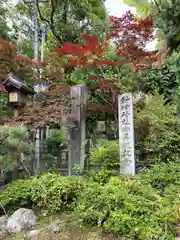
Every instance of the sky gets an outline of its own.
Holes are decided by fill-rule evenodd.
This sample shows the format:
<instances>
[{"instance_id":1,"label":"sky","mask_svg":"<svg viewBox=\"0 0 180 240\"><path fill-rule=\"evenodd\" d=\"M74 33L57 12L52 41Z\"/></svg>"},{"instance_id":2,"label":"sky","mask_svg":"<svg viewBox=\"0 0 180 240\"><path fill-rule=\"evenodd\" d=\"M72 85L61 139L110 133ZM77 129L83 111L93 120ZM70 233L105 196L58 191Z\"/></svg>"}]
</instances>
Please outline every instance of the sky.
<instances>
[{"instance_id":1,"label":"sky","mask_svg":"<svg viewBox=\"0 0 180 240\"><path fill-rule=\"evenodd\" d=\"M125 12L130 10L131 12L135 13L135 8L132 8L123 3L123 1L121 0L106 0L106 4L105 4L107 9L108 9L109 14L112 15L119 17L121 17Z\"/></svg>"}]
</instances>

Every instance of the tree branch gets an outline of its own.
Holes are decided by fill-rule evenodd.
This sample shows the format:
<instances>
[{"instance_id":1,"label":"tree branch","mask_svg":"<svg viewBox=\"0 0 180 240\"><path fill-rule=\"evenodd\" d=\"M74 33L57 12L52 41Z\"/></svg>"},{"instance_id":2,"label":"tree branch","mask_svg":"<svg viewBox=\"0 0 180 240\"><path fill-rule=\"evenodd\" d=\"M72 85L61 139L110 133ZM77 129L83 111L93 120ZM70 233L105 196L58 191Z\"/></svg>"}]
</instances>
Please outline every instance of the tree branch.
<instances>
[{"instance_id":1,"label":"tree branch","mask_svg":"<svg viewBox=\"0 0 180 240\"><path fill-rule=\"evenodd\" d=\"M21 167L22 165L22 167L26 173L29 178L31 175L30 171L28 169L24 163L24 157L23 153L21 153L20 158L17 159L17 163L18 162Z\"/></svg>"},{"instance_id":2,"label":"tree branch","mask_svg":"<svg viewBox=\"0 0 180 240\"><path fill-rule=\"evenodd\" d=\"M50 21L44 17L43 16L40 9L38 1L37 2L37 7L40 19L45 22L49 25L51 30L53 34L56 38L57 40L61 42L61 38L60 37L56 32L54 24L54 16L56 9L57 5L57 1L55 0L52 0L51 1L51 10ZM54 1L55 1L55 5L54 2Z\"/></svg>"},{"instance_id":3,"label":"tree branch","mask_svg":"<svg viewBox=\"0 0 180 240\"><path fill-rule=\"evenodd\" d=\"M61 42L61 40L60 35L59 37L55 30L54 23L54 15L57 5L57 0L55 0L51 0L51 6L52 8L51 15L50 19L51 23L50 25L52 32L57 39L57 40ZM54 2L54 1L55 1L55 5Z\"/></svg>"},{"instance_id":4,"label":"tree branch","mask_svg":"<svg viewBox=\"0 0 180 240\"><path fill-rule=\"evenodd\" d=\"M0 205L6 217L8 217L8 215L3 205L1 203Z\"/></svg>"},{"instance_id":5,"label":"tree branch","mask_svg":"<svg viewBox=\"0 0 180 240\"><path fill-rule=\"evenodd\" d=\"M62 19L65 25L67 24L67 18L68 8L68 4L67 0L64 2L64 13Z\"/></svg>"},{"instance_id":6,"label":"tree branch","mask_svg":"<svg viewBox=\"0 0 180 240\"><path fill-rule=\"evenodd\" d=\"M37 8L40 19L45 22L49 25L50 25L50 21L48 19L44 18L41 12L40 7L38 1L37 2Z\"/></svg>"},{"instance_id":7,"label":"tree branch","mask_svg":"<svg viewBox=\"0 0 180 240\"><path fill-rule=\"evenodd\" d=\"M155 3L156 9L157 7L159 14L161 12L160 7L157 1L155 0L151 0L154 5Z\"/></svg>"}]
</instances>

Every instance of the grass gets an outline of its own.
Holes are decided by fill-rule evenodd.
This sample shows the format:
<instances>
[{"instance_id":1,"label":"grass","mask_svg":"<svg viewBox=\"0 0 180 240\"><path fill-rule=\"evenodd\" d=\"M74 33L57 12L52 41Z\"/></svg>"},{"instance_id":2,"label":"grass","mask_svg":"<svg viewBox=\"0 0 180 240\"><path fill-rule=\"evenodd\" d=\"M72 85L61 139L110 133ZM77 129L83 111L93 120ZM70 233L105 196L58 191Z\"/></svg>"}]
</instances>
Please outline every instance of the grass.
<instances>
[{"instance_id":1,"label":"grass","mask_svg":"<svg viewBox=\"0 0 180 240\"><path fill-rule=\"evenodd\" d=\"M120 240L121 238L117 236L117 237L112 235L112 234L103 233L101 229L92 227L82 226L81 224L76 217L70 214L64 213L58 216L44 216L40 215L39 219L38 217L38 222L37 229L41 229L41 232L39 236L38 235L38 240ZM47 230L49 225L50 225L50 222L57 219L60 220L61 231L58 234L52 233ZM1 238L1 236L0 235L0 240L24 240L24 237L21 235L12 235L10 236L5 236Z\"/></svg>"}]
</instances>

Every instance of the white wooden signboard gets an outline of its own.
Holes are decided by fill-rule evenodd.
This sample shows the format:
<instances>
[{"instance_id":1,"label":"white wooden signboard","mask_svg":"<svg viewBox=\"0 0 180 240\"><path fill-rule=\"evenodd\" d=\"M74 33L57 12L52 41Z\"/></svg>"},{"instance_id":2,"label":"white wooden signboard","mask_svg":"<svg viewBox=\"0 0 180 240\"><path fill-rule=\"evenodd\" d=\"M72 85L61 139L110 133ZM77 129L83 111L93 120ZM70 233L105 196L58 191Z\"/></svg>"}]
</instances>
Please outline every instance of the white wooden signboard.
<instances>
[{"instance_id":1,"label":"white wooden signboard","mask_svg":"<svg viewBox=\"0 0 180 240\"><path fill-rule=\"evenodd\" d=\"M118 101L118 105L119 125L119 135L120 155L120 173L123 174L129 174L134 175L135 173L135 159L134 140L134 136L133 115L133 111L132 94L130 93L124 93L126 94L119 95Z\"/></svg>"}]
</instances>

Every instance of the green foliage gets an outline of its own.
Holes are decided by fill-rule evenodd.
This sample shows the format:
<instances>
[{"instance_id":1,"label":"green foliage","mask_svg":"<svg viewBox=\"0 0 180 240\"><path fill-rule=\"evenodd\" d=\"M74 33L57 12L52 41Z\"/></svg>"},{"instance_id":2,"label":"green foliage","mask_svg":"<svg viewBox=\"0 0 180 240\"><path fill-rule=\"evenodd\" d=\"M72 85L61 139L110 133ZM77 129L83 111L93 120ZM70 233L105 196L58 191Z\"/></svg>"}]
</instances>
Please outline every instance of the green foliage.
<instances>
[{"instance_id":1,"label":"green foliage","mask_svg":"<svg viewBox=\"0 0 180 240\"><path fill-rule=\"evenodd\" d=\"M177 113L177 106L173 104L165 104L165 100L163 99L163 95L160 95L154 92L154 95L143 95L139 98L134 96L134 117L135 139L135 147L138 152L135 154L139 155L136 163L137 170L144 168L149 167L154 164L162 162L167 162L170 160L174 160L180 153L179 149L180 141L180 131L179 127L180 123L180 119ZM119 151L118 142L112 141L103 140L98 142L91 150L90 158L90 162L93 167L96 167L97 170L101 169L110 170L119 170Z\"/></svg>"},{"instance_id":2,"label":"green foliage","mask_svg":"<svg viewBox=\"0 0 180 240\"><path fill-rule=\"evenodd\" d=\"M178 0L167 0L163 1L158 1L160 11L157 12L156 17L155 27L162 33L162 37L166 40L168 46L173 50L177 50L180 44L179 26L178 22L180 18L180 9Z\"/></svg>"},{"instance_id":3,"label":"green foliage","mask_svg":"<svg viewBox=\"0 0 180 240\"><path fill-rule=\"evenodd\" d=\"M7 37L9 30L10 30L8 26L7 25L7 16L8 10L6 6L5 8L4 0L0 0L0 37Z\"/></svg>"},{"instance_id":4,"label":"green foliage","mask_svg":"<svg viewBox=\"0 0 180 240\"><path fill-rule=\"evenodd\" d=\"M120 178L112 178L107 184L103 186L96 183L89 183L79 197L77 203L76 212L85 223L102 226L109 232L114 232L127 239L161 239L161 237L166 237L163 239L172 239L175 235L175 228L168 219L164 220L165 216L163 212L164 201L157 191L150 186L135 179L120 180ZM172 215L173 221L177 221L176 216ZM167 234L164 229L165 225L167 225Z\"/></svg>"},{"instance_id":5,"label":"green foliage","mask_svg":"<svg viewBox=\"0 0 180 240\"><path fill-rule=\"evenodd\" d=\"M37 206L48 210L52 212L54 212L62 210L65 208L69 208L70 206L75 200L80 191L83 187L83 181L81 181L81 178L71 177L62 177L58 175L48 173L50 174L45 174L43 175L39 178L34 178L32 181L31 197L33 202L37 204Z\"/></svg>"},{"instance_id":6,"label":"green foliage","mask_svg":"<svg viewBox=\"0 0 180 240\"><path fill-rule=\"evenodd\" d=\"M52 129L51 132L50 136L48 136L45 142L46 146L46 150L41 157L41 170L42 172L47 171L51 171L55 172L59 171L58 167L58 163L62 162L61 161L61 154L62 150L66 149L68 145L68 141L67 134L62 131L58 129Z\"/></svg>"},{"instance_id":7,"label":"green foliage","mask_svg":"<svg viewBox=\"0 0 180 240\"><path fill-rule=\"evenodd\" d=\"M33 60L34 55L32 43L32 40L27 38L23 38L21 37L19 41L17 43L19 47L21 50L22 54L26 57L26 56L32 58Z\"/></svg>"},{"instance_id":8,"label":"green foliage","mask_svg":"<svg viewBox=\"0 0 180 240\"><path fill-rule=\"evenodd\" d=\"M174 158L180 154L179 150L180 138L180 133L179 128L180 120L177 114L175 105L164 104L163 96L156 94L153 96L147 96L147 98L144 102L144 106L141 106L141 104L136 103L135 110L135 120L134 118L136 149L140 151L140 158L137 166L141 168L143 167L147 167L153 164L162 162L166 162Z\"/></svg>"},{"instance_id":9,"label":"green foliage","mask_svg":"<svg viewBox=\"0 0 180 240\"><path fill-rule=\"evenodd\" d=\"M47 146L48 152L52 154L53 156L57 156L59 152L63 149L67 147L68 141L67 135L65 135L65 133L59 130L54 129L53 131L52 129L51 135L47 138L46 143L47 141Z\"/></svg>"},{"instance_id":10,"label":"green foliage","mask_svg":"<svg viewBox=\"0 0 180 240\"><path fill-rule=\"evenodd\" d=\"M124 239L136 239L141 240L148 239L152 239L156 240L160 239L169 240L175 239L177 229L180 219L179 203L180 199L180 186L179 175L180 171L179 162L174 162L164 163L154 166L152 169L132 177L112 177L107 179L103 176L109 175L110 171L103 171L95 176L97 178L73 177L62 177L56 174L45 174L38 177L34 177L28 180L20 180L6 186L0 193L0 204L8 210L29 204L45 209L51 212L58 212L62 210L69 209L73 210L77 217L85 224L100 226L106 231L118 234Z\"/></svg>"},{"instance_id":11,"label":"green foliage","mask_svg":"<svg viewBox=\"0 0 180 240\"><path fill-rule=\"evenodd\" d=\"M95 147L92 150L91 148L91 153L90 160L93 167L99 168L113 170L111 169L119 170L120 165L119 162L120 162L119 155L119 148L118 143L117 141L99 140Z\"/></svg>"},{"instance_id":12,"label":"green foliage","mask_svg":"<svg viewBox=\"0 0 180 240\"><path fill-rule=\"evenodd\" d=\"M59 211L69 207L74 202L77 197L79 193L83 188L83 181L81 178L73 177L62 177L57 174L46 173L46 174L26 180L18 180L4 187L0 194L0 204L6 208L11 210L15 206L24 206L27 202L32 204L32 205L46 209L51 212Z\"/></svg>"},{"instance_id":13,"label":"green foliage","mask_svg":"<svg viewBox=\"0 0 180 240\"><path fill-rule=\"evenodd\" d=\"M109 182L110 178L113 176L117 176L119 175L119 171L117 170L118 171L112 170L108 170L104 169L106 170L102 170L95 175L94 180L95 181L101 184L105 184L105 183Z\"/></svg>"},{"instance_id":14,"label":"green foliage","mask_svg":"<svg viewBox=\"0 0 180 240\"><path fill-rule=\"evenodd\" d=\"M151 184L152 187L157 189L164 193L164 190L169 186L180 186L180 167L179 160L176 159L176 160L168 162L169 163L163 163L154 165L151 169L148 169L143 173L139 175L141 181L146 183Z\"/></svg>"},{"instance_id":15,"label":"green foliage","mask_svg":"<svg viewBox=\"0 0 180 240\"><path fill-rule=\"evenodd\" d=\"M1 154L0 159L0 168L2 176L1 177L3 176L3 173L15 167L24 167L24 165L26 169L31 166L30 165L29 158L32 153L34 149L31 141L30 141L28 132L27 128L23 126L19 126L13 127L6 125L1 125L0 128L0 150ZM22 159L22 157L21 153L23 153L23 158L25 159Z\"/></svg>"},{"instance_id":16,"label":"green foliage","mask_svg":"<svg viewBox=\"0 0 180 240\"><path fill-rule=\"evenodd\" d=\"M14 182L7 185L6 185L0 193L0 205L5 207L6 210L11 212L12 211L15 209L16 211L16 208L25 206L30 204L31 205L32 205L31 198L31 192L32 184L31 179L27 179L29 180L22 180L12 181Z\"/></svg>"},{"instance_id":17,"label":"green foliage","mask_svg":"<svg viewBox=\"0 0 180 240\"><path fill-rule=\"evenodd\" d=\"M0 124L3 124L6 118L10 117L14 114L12 114L12 109L8 108L7 104L8 102L8 94L6 93L0 92Z\"/></svg>"},{"instance_id":18,"label":"green foliage","mask_svg":"<svg viewBox=\"0 0 180 240\"><path fill-rule=\"evenodd\" d=\"M93 169L85 172L85 177L87 177L88 181L91 180L89 181L98 182L100 184L106 184L112 176L119 176L119 171L117 170L112 170L102 169L101 171L97 172L96 173Z\"/></svg>"},{"instance_id":19,"label":"green foliage","mask_svg":"<svg viewBox=\"0 0 180 240\"><path fill-rule=\"evenodd\" d=\"M59 172L59 170L57 164L57 157L54 156L50 153L45 153L41 156L40 161L40 172L43 173L48 171L49 172Z\"/></svg>"},{"instance_id":20,"label":"green foliage","mask_svg":"<svg viewBox=\"0 0 180 240\"><path fill-rule=\"evenodd\" d=\"M150 68L148 72L149 73L145 73L140 76L140 86L143 91L147 92L158 91L160 95L161 94L164 94L164 96L167 102L172 102L170 101L176 100L175 97L176 91L178 86L180 86L180 72L179 68L180 60L180 55L178 52L174 52L171 56L167 57L164 65L154 68Z\"/></svg>"},{"instance_id":21,"label":"green foliage","mask_svg":"<svg viewBox=\"0 0 180 240\"><path fill-rule=\"evenodd\" d=\"M81 0L73 1L75 0L68 1L64 1L60 0L56 1L53 0L52 2L38 3L39 19L39 23L45 23L55 39L55 44L58 45L58 43L71 42L77 40L82 33L90 31L97 33L101 32L101 33L105 31L104 23L107 19L107 13L104 4L104 2L100 0L96 1L92 0L87 0L79 1ZM33 29L27 20L31 19L32 9L31 5L24 7L23 3L18 3L15 8L16 13L20 13L20 18L19 20L21 24L18 27L19 30L27 36L30 31L31 35L30 38L32 38ZM26 24L23 23L26 19ZM21 25L23 28L22 30Z\"/></svg>"},{"instance_id":22,"label":"green foliage","mask_svg":"<svg viewBox=\"0 0 180 240\"><path fill-rule=\"evenodd\" d=\"M9 30L10 30L6 24L7 23L4 23L0 25L0 36L6 37Z\"/></svg>"},{"instance_id":23,"label":"green foliage","mask_svg":"<svg viewBox=\"0 0 180 240\"><path fill-rule=\"evenodd\" d=\"M137 156L138 156L136 164L137 170L144 168L149 167L154 164L162 162L167 162L170 160L174 160L180 153L179 149L180 141L180 119L177 113L177 106L173 104L165 104L165 100L163 99L163 95L160 95L154 92L154 95L143 95L139 97L134 96L134 117L135 139L135 145L137 152ZM119 170L119 149L118 142L115 141L101 140L91 149L90 160L90 164L98 170Z\"/></svg>"}]
</instances>

